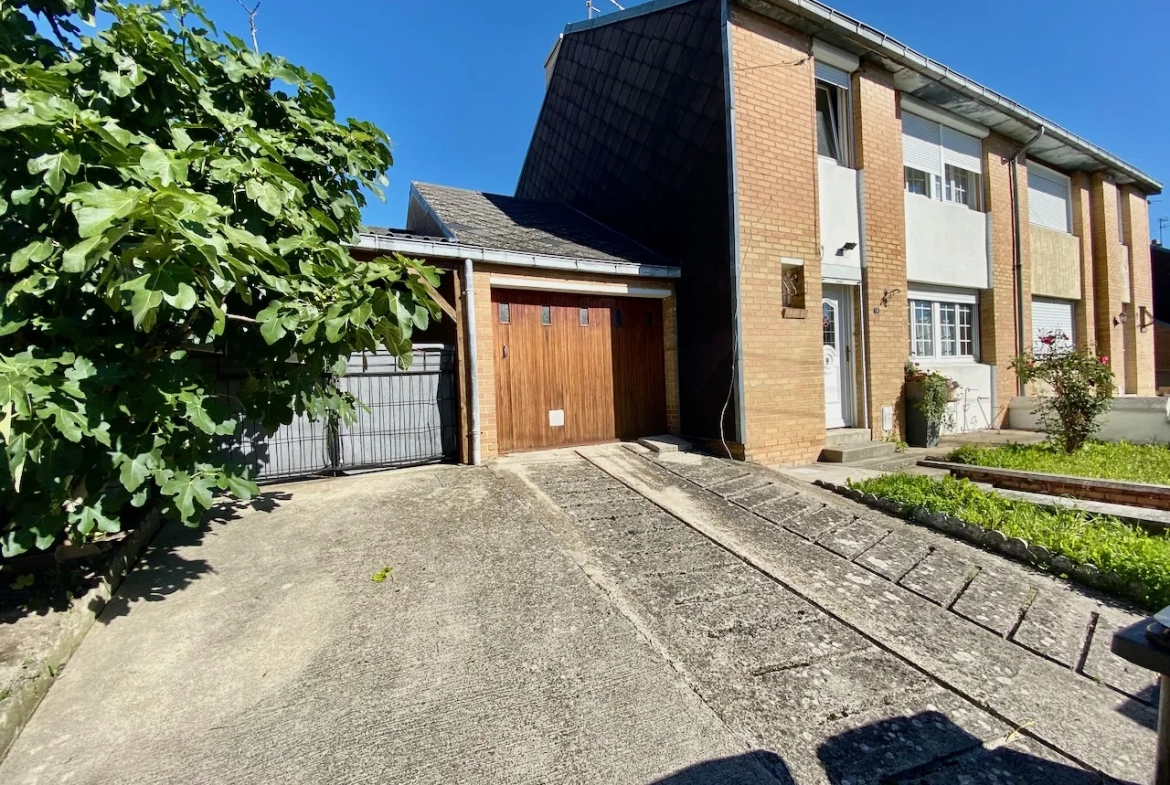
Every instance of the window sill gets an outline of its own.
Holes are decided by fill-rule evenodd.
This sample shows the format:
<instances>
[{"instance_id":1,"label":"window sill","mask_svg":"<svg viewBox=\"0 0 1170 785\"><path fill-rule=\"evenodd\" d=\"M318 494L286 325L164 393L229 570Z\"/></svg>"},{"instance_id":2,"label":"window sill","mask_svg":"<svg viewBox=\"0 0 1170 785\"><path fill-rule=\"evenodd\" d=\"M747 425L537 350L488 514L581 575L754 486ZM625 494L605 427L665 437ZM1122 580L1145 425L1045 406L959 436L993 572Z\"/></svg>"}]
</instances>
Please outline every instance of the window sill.
<instances>
[{"instance_id":1,"label":"window sill","mask_svg":"<svg viewBox=\"0 0 1170 785\"><path fill-rule=\"evenodd\" d=\"M781 315L783 319L807 319L808 310L804 308L796 308L783 305Z\"/></svg>"}]
</instances>

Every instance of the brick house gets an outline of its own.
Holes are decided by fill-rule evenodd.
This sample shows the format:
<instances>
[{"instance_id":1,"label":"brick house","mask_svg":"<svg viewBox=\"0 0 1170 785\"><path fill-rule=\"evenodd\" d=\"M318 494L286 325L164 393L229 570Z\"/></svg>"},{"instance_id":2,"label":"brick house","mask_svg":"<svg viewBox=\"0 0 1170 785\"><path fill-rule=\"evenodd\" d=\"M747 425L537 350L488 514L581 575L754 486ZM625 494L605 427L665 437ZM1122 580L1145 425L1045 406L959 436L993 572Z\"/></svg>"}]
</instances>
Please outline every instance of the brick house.
<instances>
[{"instance_id":1,"label":"brick house","mask_svg":"<svg viewBox=\"0 0 1170 785\"><path fill-rule=\"evenodd\" d=\"M632 395L665 396L660 421L688 438L727 445L739 457L770 464L807 463L844 433L882 440L900 427L903 367L908 357L959 381L958 430L998 427L1019 387L1008 363L1039 334L1055 328L1109 358L1123 393L1154 393L1154 331L1144 317L1152 306L1146 199L1162 185L1104 150L866 25L811 0L656 0L566 27L546 62L547 91L513 198L421 186L412 191L408 231L475 245L483 199L504 212L541 205L570 209L659 259L645 268L674 270L651 288L667 303L664 331L641 337L637 357L664 356L665 381L640 386L621 382L630 371L611 352L565 343L568 372L515 355L511 371L501 368L500 331L511 291L519 307L547 326L550 308L585 313L584 297L603 292L611 327L623 297L637 296L646 259L618 259L621 269L534 266L528 284L497 267L475 268L480 441L484 458L503 451L504 408L532 409L542 432L511 448L573 443L563 421L590 416L587 401L574 410L540 397L516 398L516 377L555 387L558 373L588 374L592 363L612 367L609 384L623 387L600 406L615 408ZM495 232L490 242L505 248L516 239L511 232ZM612 420L591 436L618 437ZM382 249L410 251L391 240ZM500 391L506 375L513 392Z\"/></svg>"}]
</instances>

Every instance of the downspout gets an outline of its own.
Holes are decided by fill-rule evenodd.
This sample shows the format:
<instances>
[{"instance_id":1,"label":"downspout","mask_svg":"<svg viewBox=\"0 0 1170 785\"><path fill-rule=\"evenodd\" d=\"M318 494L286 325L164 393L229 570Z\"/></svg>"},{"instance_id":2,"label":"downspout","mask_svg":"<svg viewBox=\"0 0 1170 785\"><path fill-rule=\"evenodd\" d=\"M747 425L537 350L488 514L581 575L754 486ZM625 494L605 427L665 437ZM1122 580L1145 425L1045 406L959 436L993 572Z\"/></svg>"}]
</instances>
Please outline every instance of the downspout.
<instances>
[{"instance_id":1,"label":"downspout","mask_svg":"<svg viewBox=\"0 0 1170 785\"><path fill-rule=\"evenodd\" d=\"M464 291L464 313L467 342L469 387L470 391L470 427L469 434L471 438L470 451L470 463L475 466L481 465L480 399L479 394L477 349L475 307L474 302L473 263L471 259L466 258L463 267Z\"/></svg>"},{"instance_id":2,"label":"downspout","mask_svg":"<svg viewBox=\"0 0 1170 785\"><path fill-rule=\"evenodd\" d=\"M745 388L743 362L743 342L742 327L739 230L740 226L737 163L735 135L736 131L734 88L732 73L731 30L729 0L722 0L720 5L723 54L723 71L726 108L725 115L725 132L726 136L730 242L730 273L732 293L732 359L728 401L734 396L736 427L735 439L742 445L746 456L747 442ZM723 435L725 414L721 414L719 425L720 434Z\"/></svg>"},{"instance_id":3,"label":"downspout","mask_svg":"<svg viewBox=\"0 0 1170 785\"><path fill-rule=\"evenodd\" d=\"M1024 319L1024 290L1023 285L1021 232L1022 220L1020 205L1019 162L1026 154L1028 150L1044 136L1045 128L1041 126L1033 138L1023 145L1012 158L1010 164L1010 177L1012 185L1013 239L1013 269L1016 298L1015 306L1016 316L1017 355L1022 355L1025 350ZM1017 394L1022 396L1025 392L1023 382L1017 377Z\"/></svg>"}]
</instances>

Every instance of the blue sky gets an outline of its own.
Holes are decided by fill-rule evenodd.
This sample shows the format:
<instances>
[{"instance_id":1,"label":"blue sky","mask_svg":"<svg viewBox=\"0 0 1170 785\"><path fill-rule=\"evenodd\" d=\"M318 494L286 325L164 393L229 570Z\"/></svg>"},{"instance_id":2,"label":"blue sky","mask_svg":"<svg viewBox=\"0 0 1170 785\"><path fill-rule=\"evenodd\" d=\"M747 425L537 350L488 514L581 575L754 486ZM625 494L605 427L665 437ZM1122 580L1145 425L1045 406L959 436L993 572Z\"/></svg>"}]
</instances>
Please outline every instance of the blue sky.
<instances>
[{"instance_id":1,"label":"blue sky","mask_svg":"<svg viewBox=\"0 0 1170 785\"><path fill-rule=\"evenodd\" d=\"M510 194L514 188L543 95L543 63L564 24L585 18L585 0L263 0L258 17L260 46L320 73L336 88L339 113L374 121L392 137L396 154L385 205L373 199L364 214L369 224L402 226L410 181L418 180ZM1170 78L1165 43L1170 32L1170 4L1164 0L1128 0L1107 5L1096 0L982 0L976 15L971 4L918 0L837 0L831 4L1079 134L1166 183L1170 181ZM203 0L218 26L245 35L247 17L234 0ZM1151 203L1151 233L1157 237L1157 217L1170 217L1170 196Z\"/></svg>"}]
</instances>

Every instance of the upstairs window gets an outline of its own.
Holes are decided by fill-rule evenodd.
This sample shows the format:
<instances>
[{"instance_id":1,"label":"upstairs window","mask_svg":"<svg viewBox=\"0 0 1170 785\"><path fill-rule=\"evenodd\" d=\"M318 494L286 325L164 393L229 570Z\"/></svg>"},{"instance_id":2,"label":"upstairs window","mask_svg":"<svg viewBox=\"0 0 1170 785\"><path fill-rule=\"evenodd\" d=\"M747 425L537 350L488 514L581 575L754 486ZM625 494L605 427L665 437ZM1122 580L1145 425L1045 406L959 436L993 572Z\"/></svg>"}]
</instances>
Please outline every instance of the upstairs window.
<instances>
[{"instance_id":1,"label":"upstairs window","mask_svg":"<svg viewBox=\"0 0 1170 785\"><path fill-rule=\"evenodd\" d=\"M1071 212L1070 181L1068 177L1030 160L1027 163L1028 197L1029 220L1031 224L1066 233L1071 233Z\"/></svg>"},{"instance_id":2,"label":"upstairs window","mask_svg":"<svg viewBox=\"0 0 1170 785\"><path fill-rule=\"evenodd\" d=\"M963 205L974 210L982 210L982 145L980 139L903 110L903 143L905 188L907 192L933 199Z\"/></svg>"},{"instance_id":3,"label":"upstairs window","mask_svg":"<svg viewBox=\"0 0 1170 785\"><path fill-rule=\"evenodd\" d=\"M816 75L816 110L818 155L836 160L841 166L850 166L852 158L851 119L852 114L849 93L850 78L848 73L818 61L815 65Z\"/></svg>"}]
</instances>

